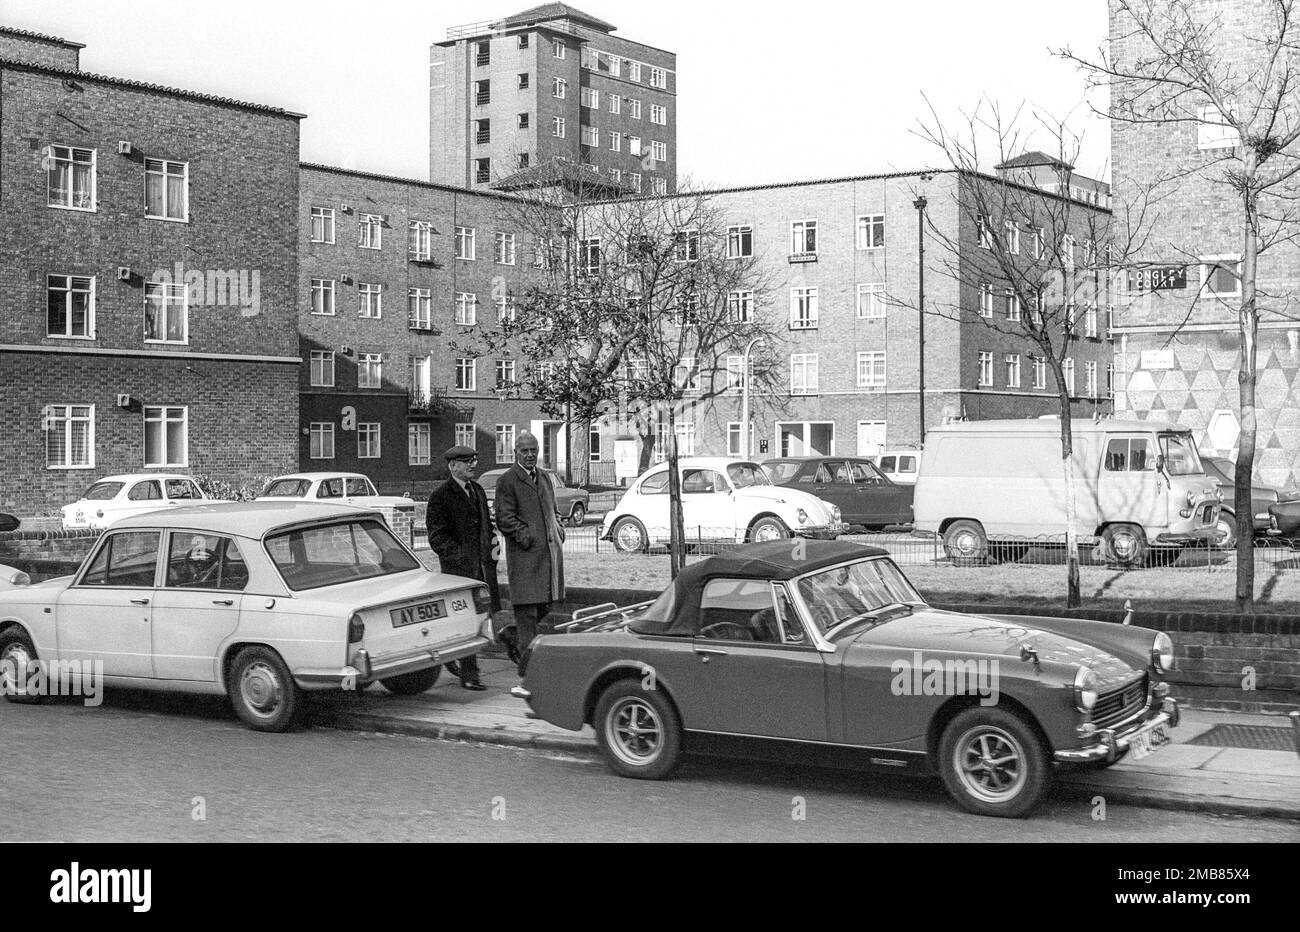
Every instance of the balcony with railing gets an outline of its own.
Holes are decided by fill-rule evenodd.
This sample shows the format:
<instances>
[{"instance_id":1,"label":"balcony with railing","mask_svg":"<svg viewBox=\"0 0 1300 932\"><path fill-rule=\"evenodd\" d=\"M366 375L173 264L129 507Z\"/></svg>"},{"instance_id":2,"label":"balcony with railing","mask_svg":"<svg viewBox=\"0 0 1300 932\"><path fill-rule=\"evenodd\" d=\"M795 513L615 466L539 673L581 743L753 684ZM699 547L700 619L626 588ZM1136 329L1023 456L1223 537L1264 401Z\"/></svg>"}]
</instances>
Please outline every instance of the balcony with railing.
<instances>
[{"instance_id":1,"label":"balcony with railing","mask_svg":"<svg viewBox=\"0 0 1300 932\"><path fill-rule=\"evenodd\" d=\"M413 414L435 417L444 415L451 409L452 405L442 389L433 387L416 387L408 390L408 410Z\"/></svg>"}]
</instances>

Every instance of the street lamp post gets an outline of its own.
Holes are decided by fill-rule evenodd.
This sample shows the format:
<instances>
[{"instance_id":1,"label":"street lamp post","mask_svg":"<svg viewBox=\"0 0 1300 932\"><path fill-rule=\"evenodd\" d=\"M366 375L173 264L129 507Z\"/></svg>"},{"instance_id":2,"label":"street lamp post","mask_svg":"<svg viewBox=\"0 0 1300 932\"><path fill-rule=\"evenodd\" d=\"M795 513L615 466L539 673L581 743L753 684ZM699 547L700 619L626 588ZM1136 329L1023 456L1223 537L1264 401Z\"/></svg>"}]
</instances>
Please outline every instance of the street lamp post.
<instances>
[{"instance_id":1,"label":"street lamp post","mask_svg":"<svg viewBox=\"0 0 1300 932\"><path fill-rule=\"evenodd\" d=\"M925 374L924 355L925 337L924 324L925 302L924 228L927 199L921 194L914 201L914 206L918 212L918 377L919 435L920 446L924 446L925 436Z\"/></svg>"},{"instance_id":2,"label":"street lamp post","mask_svg":"<svg viewBox=\"0 0 1300 932\"><path fill-rule=\"evenodd\" d=\"M742 449L746 460L752 459L750 430L749 407L750 375L750 354L754 347L765 343L761 337L754 337L747 345L742 360L742 412L741 425Z\"/></svg>"}]
</instances>

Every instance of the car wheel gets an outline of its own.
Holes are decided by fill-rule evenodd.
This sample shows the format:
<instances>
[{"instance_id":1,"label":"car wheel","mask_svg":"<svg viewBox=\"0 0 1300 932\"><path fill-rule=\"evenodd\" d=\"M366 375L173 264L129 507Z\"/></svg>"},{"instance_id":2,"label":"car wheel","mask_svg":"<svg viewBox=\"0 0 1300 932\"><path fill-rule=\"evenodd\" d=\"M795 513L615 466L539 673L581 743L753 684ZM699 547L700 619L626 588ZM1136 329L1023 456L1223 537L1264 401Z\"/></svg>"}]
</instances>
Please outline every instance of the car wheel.
<instances>
[{"instance_id":1,"label":"car wheel","mask_svg":"<svg viewBox=\"0 0 1300 932\"><path fill-rule=\"evenodd\" d=\"M386 690L397 695L416 695L424 692L433 687L439 678L442 669L440 665L404 674L385 678L378 680Z\"/></svg>"},{"instance_id":2,"label":"car wheel","mask_svg":"<svg viewBox=\"0 0 1300 932\"><path fill-rule=\"evenodd\" d=\"M1236 548L1237 532L1235 515L1231 512L1221 511L1216 523L1211 542L1213 548L1222 551L1230 551Z\"/></svg>"},{"instance_id":3,"label":"car wheel","mask_svg":"<svg viewBox=\"0 0 1300 932\"><path fill-rule=\"evenodd\" d=\"M1130 524L1109 525L1102 534L1103 551L1109 560L1122 566L1135 567L1144 565L1147 555L1148 547L1144 532L1139 526Z\"/></svg>"},{"instance_id":4,"label":"car wheel","mask_svg":"<svg viewBox=\"0 0 1300 932\"><path fill-rule=\"evenodd\" d=\"M579 527L583 525L586 515L586 510L584 506L581 502L577 502L573 505L569 519L571 527Z\"/></svg>"},{"instance_id":5,"label":"car wheel","mask_svg":"<svg viewBox=\"0 0 1300 932\"><path fill-rule=\"evenodd\" d=\"M618 775L640 779L660 779L668 775L675 765L681 749L682 729L676 709L660 690L643 688L641 679L622 679L611 684L602 694L595 709L594 722L599 747L608 766Z\"/></svg>"},{"instance_id":6,"label":"car wheel","mask_svg":"<svg viewBox=\"0 0 1300 932\"><path fill-rule=\"evenodd\" d=\"M11 627L0 634L0 692L8 701L21 704L38 704L46 697L39 695L26 695L26 688L29 667L39 659L31 640L21 628Z\"/></svg>"},{"instance_id":7,"label":"car wheel","mask_svg":"<svg viewBox=\"0 0 1300 932\"><path fill-rule=\"evenodd\" d=\"M232 665L228 682L228 694L237 714L251 729L269 732L282 732L291 728L296 720L300 705L301 692L280 656L267 647L253 646L240 651Z\"/></svg>"},{"instance_id":8,"label":"car wheel","mask_svg":"<svg viewBox=\"0 0 1300 932\"><path fill-rule=\"evenodd\" d=\"M645 553L649 547L648 535L643 524L635 518L625 517L620 519L613 525L612 536L616 549L625 553Z\"/></svg>"},{"instance_id":9,"label":"car wheel","mask_svg":"<svg viewBox=\"0 0 1300 932\"><path fill-rule=\"evenodd\" d=\"M945 728L939 746L939 769L947 791L965 809L976 814L1012 818L1023 817L1035 806L1049 786L1051 771L1049 759L1037 734L1020 716L1002 709L975 707L960 712Z\"/></svg>"},{"instance_id":10,"label":"car wheel","mask_svg":"<svg viewBox=\"0 0 1300 932\"><path fill-rule=\"evenodd\" d=\"M758 519L750 528L748 534L748 542L765 542L789 538L791 533L788 527L778 518L769 516Z\"/></svg>"},{"instance_id":11,"label":"car wheel","mask_svg":"<svg viewBox=\"0 0 1300 932\"><path fill-rule=\"evenodd\" d=\"M952 523L944 533L944 545L947 556L955 566L970 566L981 565L985 562L988 552L988 541L983 528L979 522L970 520L960 520Z\"/></svg>"}]
</instances>

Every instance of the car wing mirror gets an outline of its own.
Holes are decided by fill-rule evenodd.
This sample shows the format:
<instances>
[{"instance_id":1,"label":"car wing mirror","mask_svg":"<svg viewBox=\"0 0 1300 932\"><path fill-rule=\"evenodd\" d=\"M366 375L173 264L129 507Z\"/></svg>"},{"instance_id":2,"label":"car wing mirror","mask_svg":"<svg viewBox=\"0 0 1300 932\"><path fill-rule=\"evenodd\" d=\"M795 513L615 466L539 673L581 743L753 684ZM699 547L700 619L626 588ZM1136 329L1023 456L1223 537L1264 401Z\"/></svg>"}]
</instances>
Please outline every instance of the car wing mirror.
<instances>
[{"instance_id":1,"label":"car wing mirror","mask_svg":"<svg viewBox=\"0 0 1300 932\"><path fill-rule=\"evenodd\" d=\"M1165 457L1161 454L1157 454L1155 462L1157 471L1161 472L1165 472Z\"/></svg>"}]
</instances>

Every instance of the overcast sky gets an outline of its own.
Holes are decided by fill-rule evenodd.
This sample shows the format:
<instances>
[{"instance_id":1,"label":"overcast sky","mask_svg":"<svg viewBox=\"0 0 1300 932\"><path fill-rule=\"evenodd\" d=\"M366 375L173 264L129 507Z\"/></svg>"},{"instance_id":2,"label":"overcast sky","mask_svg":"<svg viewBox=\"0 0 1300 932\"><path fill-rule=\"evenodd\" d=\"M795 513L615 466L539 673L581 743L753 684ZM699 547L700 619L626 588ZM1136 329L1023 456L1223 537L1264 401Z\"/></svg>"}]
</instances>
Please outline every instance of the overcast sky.
<instances>
[{"instance_id":1,"label":"overcast sky","mask_svg":"<svg viewBox=\"0 0 1300 932\"><path fill-rule=\"evenodd\" d=\"M919 120L927 116L926 94L947 121L988 97L1009 112L1021 106L1071 120L1084 139L1078 172L1109 178L1107 126L1087 113L1082 75L1049 51L1064 45L1093 51L1106 35L1106 0L1063 3L1038 0L967 0L746 2L579 0L573 6L616 25L618 35L678 54L678 173L709 184L743 184L890 171L942 164L942 154L914 134ZM428 178L427 48L452 25L493 19L531 7L534 3L379 0L0 0L0 24L56 35L86 44L81 63L85 70L270 104L305 113L301 152L303 160L417 178ZM1040 136L1037 146L1055 152L1055 142Z\"/></svg>"}]
</instances>

